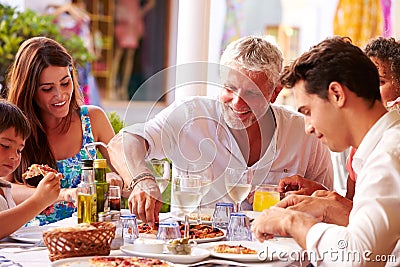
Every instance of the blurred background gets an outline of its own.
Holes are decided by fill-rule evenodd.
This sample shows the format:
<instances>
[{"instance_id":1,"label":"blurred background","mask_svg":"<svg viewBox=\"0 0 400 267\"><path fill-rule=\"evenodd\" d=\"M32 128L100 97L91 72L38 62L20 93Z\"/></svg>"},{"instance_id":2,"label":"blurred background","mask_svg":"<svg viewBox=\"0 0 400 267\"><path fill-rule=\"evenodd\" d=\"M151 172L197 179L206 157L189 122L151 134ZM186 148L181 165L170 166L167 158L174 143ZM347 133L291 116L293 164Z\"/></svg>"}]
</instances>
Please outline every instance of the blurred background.
<instances>
[{"instance_id":1,"label":"blurred background","mask_svg":"<svg viewBox=\"0 0 400 267\"><path fill-rule=\"evenodd\" d=\"M4 11L9 5L20 18L20 24L13 22L14 31L31 31L15 40L10 39L10 29L0 28L0 46L6 47L9 43L12 48L0 55L9 60L0 62L2 73L5 73L20 42L32 35L54 36L54 27L62 34L58 38L69 50L79 65L80 83L87 103L98 105L109 111L115 111L123 117L126 124L143 121L149 106L157 111L177 98L192 95L216 94L207 87L188 87L176 88L173 93L166 94L168 81L157 86L147 87L143 90L137 90L145 81L160 71L172 66L198 61L218 63L222 51L229 42L246 35L268 35L282 50L287 62L293 59L313 45L331 35L347 35L361 47L371 38L379 36L393 36L397 38L400 33L400 0L204 0L43 0L39 1L17 0L0 0L3 10L0 20L4 21L10 19ZM294 106L290 91L283 90L277 102L285 105ZM42 16L49 16L53 29L48 29L40 23ZM128 103L132 99L135 103L130 105L130 109L134 107L137 112L125 115ZM82 41L74 41L75 35ZM4 82L2 76L0 82Z\"/></svg>"}]
</instances>

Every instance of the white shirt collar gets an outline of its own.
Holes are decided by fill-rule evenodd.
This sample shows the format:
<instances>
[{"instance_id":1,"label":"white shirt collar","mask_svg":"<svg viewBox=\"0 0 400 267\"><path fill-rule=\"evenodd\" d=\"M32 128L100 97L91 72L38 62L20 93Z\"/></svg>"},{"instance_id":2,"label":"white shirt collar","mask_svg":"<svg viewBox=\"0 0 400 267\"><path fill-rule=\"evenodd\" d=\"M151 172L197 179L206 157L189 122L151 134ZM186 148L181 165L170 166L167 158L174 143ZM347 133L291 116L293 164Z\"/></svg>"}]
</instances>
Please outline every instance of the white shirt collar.
<instances>
[{"instance_id":1,"label":"white shirt collar","mask_svg":"<svg viewBox=\"0 0 400 267\"><path fill-rule=\"evenodd\" d=\"M354 171L358 174L362 168L367 158L371 153L381 139L384 132L394 124L400 120L400 116L397 110L393 110L388 112L379 119L370 129L364 137L355 154L353 158L353 163L352 163Z\"/></svg>"}]
</instances>

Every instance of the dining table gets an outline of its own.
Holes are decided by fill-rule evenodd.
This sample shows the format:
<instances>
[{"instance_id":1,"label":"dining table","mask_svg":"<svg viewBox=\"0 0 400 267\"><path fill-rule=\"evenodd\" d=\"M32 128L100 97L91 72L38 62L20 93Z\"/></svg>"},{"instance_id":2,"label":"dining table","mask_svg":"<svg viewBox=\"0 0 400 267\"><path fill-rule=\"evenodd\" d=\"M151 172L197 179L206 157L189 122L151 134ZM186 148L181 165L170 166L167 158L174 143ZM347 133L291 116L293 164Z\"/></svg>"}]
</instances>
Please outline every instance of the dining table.
<instances>
[{"instance_id":1,"label":"dining table","mask_svg":"<svg viewBox=\"0 0 400 267\"><path fill-rule=\"evenodd\" d=\"M12 235L0 240L0 267L5 266L24 266L31 267L54 266L63 266L65 265L55 265L56 261L52 263L49 258L49 251L44 245L42 241L36 243L28 242L24 242L24 239L15 239ZM311 265L306 259L282 259L270 261L247 262L237 261L228 257L223 259L210 256L197 262L187 263L176 263L170 261L175 267L188 266L271 266L295 266L306 267ZM287 237L275 237L272 242L278 242L286 245L297 252L301 251L300 247L293 238ZM77 224L77 216L72 216L72 217L64 219L52 224L47 225L42 229L46 229L50 227L67 227ZM110 251L110 256L130 256L120 249L116 249ZM173 214L169 213L162 213L160 216L160 221L175 219ZM198 244L198 247L212 247L213 243L206 243ZM25 227L24 231L29 231L29 226ZM77 265L80 266L88 266L88 264ZM258 241L250 241L254 243ZM70 266L68 263L65 266Z\"/></svg>"}]
</instances>

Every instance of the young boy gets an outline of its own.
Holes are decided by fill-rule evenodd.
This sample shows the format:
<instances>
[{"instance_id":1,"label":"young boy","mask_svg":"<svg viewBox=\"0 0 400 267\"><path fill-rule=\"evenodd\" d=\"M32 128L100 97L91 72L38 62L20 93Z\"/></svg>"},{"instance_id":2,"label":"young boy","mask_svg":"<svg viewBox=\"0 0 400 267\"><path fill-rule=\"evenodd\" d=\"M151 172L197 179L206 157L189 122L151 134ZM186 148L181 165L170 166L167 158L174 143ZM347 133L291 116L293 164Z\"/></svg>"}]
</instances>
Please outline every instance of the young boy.
<instances>
[{"instance_id":1,"label":"young boy","mask_svg":"<svg viewBox=\"0 0 400 267\"><path fill-rule=\"evenodd\" d=\"M21 161L21 151L23 150L26 140L30 134L30 128L28 120L19 108L9 102L0 99L0 239L10 234L22 226L40 212L57 199L60 189L60 180L63 175L51 173L46 175L39 184L34 194L20 205L16 206L13 200L10 192L11 184L1 178L11 174L19 165Z\"/></svg>"}]
</instances>

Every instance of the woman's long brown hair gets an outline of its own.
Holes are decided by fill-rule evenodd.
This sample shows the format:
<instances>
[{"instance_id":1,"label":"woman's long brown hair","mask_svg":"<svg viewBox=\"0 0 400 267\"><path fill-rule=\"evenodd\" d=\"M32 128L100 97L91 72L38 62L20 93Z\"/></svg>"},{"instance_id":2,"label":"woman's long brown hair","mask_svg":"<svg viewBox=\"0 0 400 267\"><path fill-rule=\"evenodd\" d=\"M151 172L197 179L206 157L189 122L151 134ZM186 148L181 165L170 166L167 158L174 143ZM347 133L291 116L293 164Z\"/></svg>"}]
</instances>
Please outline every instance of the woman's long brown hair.
<instances>
[{"instance_id":1,"label":"woman's long brown hair","mask_svg":"<svg viewBox=\"0 0 400 267\"><path fill-rule=\"evenodd\" d=\"M70 103L68 115L62 121L60 128L62 132L67 132L71 123L73 112L79 113L79 107L82 103L82 99L72 58L64 47L55 41L45 37L34 37L23 42L18 51L14 62L10 70L8 77L8 90L7 99L19 107L27 117L32 127L32 134L27 140L22 154L22 158L20 166L14 173L14 182L25 183L22 178L22 174L33 163L46 164L56 169L57 167L55 158L50 146L41 120L39 114L39 109L34 100L34 95L39 86L39 79L41 74L44 69L50 66L65 67L70 67L71 75L74 87Z\"/></svg>"}]
</instances>

